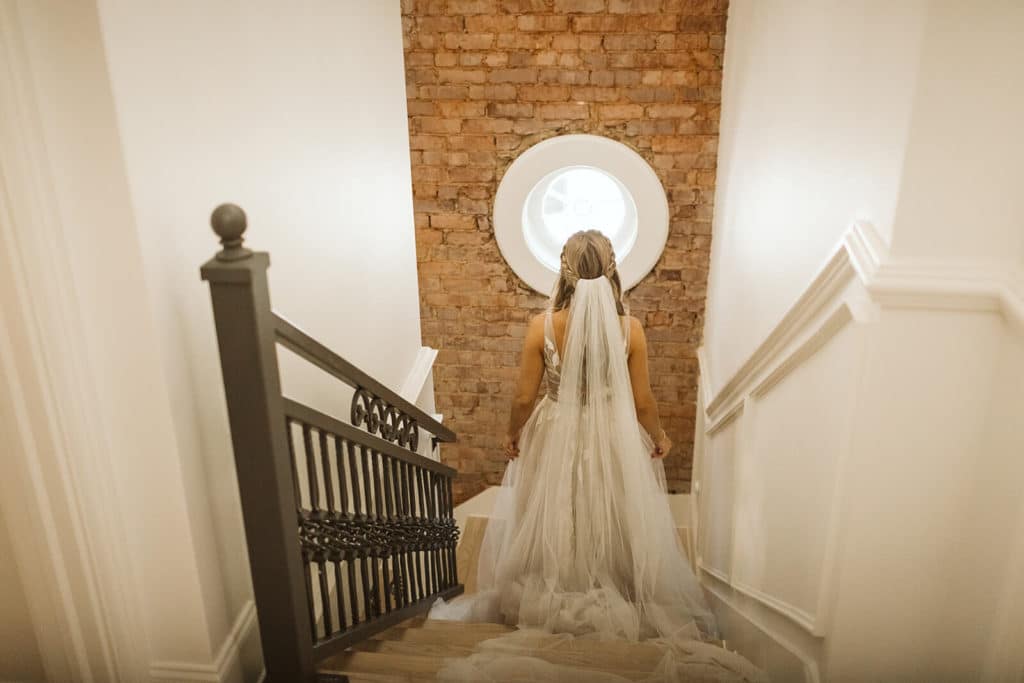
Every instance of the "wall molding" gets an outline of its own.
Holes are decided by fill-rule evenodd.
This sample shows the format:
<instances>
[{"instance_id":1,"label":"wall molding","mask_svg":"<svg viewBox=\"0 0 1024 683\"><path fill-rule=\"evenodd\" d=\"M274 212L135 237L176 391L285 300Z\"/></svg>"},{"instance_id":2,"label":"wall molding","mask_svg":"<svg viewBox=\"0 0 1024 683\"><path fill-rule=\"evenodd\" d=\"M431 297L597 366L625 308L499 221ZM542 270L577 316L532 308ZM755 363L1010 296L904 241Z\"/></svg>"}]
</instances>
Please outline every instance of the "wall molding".
<instances>
[{"instance_id":1,"label":"wall molding","mask_svg":"<svg viewBox=\"0 0 1024 683\"><path fill-rule=\"evenodd\" d=\"M831 301L848 285L855 282L859 284L867 301L878 307L999 313L1017 333L1024 331L1024 267L1011 267L1001 263L975 264L955 264L940 262L901 260L892 258L887 244L870 223L859 221L852 224L816 275L767 336L726 383L711 397L711 382L703 383L706 413L712 423L748 389L750 383L763 373L821 311ZM703 347L697 352L703 378L709 366L706 351ZM860 317L858 309L850 302L851 312Z\"/></svg>"},{"instance_id":2,"label":"wall molding","mask_svg":"<svg viewBox=\"0 0 1024 683\"><path fill-rule=\"evenodd\" d=\"M769 625L771 614L756 615L738 605L734 595L729 595L733 589L728 583L716 577L717 583L713 582L705 586L715 602L729 611L733 616L746 622L766 639L783 650L799 662L803 670L804 683L820 683L821 679L819 666L814 656L810 656L792 642L801 639L800 633L785 634L786 627L774 628ZM754 662L763 648L758 646L755 653L739 651ZM810 643L806 649L816 650L817 643ZM728 645L735 646L735 641L726 640Z\"/></svg>"},{"instance_id":3,"label":"wall molding","mask_svg":"<svg viewBox=\"0 0 1024 683\"><path fill-rule=\"evenodd\" d=\"M708 349L697 349L702 427L697 434L705 457L716 457L715 436L739 418L732 456L734 476L732 507L732 567L715 569L706 565L702 556L697 559L706 584L728 588L728 594L766 614L775 614L818 643L826 636L833 617L839 558L845 533L842 513L845 497L842 476L849 466L849 437L861 391L861 381L855 381L849 396L841 399L843 444L836 456L833 498L828 514L825 542L813 614L742 580L736 569L736 522L743 491L737 487L744 459L759 456L756 444L757 416L761 400L845 328L854 325L854 366L860 371L869 347L869 327L886 308L992 314L1000 316L1014 334L1024 331L1024 268L1000 263L958 264L894 259L885 241L868 222L853 223L816 274L772 330L731 377L716 391L709 375ZM701 507L707 503L707 482L697 481L694 488L699 492ZM704 463L695 463L695 472L705 472Z\"/></svg>"},{"instance_id":4,"label":"wall molding","mask_svg":"<svg viewBox=\"0 0 1024 683\"><path fill-rule=\"evenodd\" d=\"M198 681L214 683L223 683L230 680L229 676L233 670L241 669L241 653L243 648L250 640L259 638L255 605L253 600L249 600L242 607L212 662L155 661L150 663L149 674L151 679L157 681Z\"/></svg>"}]
</instances>

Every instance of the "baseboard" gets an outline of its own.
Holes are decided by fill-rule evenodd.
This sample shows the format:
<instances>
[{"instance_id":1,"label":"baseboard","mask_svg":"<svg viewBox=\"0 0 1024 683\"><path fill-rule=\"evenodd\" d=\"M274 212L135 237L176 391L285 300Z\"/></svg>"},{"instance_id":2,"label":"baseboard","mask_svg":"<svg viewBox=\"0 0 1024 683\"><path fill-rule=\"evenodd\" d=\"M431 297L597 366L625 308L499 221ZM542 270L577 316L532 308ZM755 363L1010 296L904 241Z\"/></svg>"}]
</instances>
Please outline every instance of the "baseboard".
<instances>
[{"instance_id":1,"label":"baseboard","mask_svg":"<svg viewBox=\"0 0 1024 683\"><path fill-rule=\"evenodd\" d=\"M253 658L246 653L259 652L259 632L254 602L250 600L244 605L212 662L205 663L173 661L161 661L151 662L149 673L152 680L179 683L198 681L213 683L245 683L262 680L265 674L246 677L246 672L254 670L258 663L244 660Z\"/></svg>"},{"instance_id":2,"label":"baseboard","mask_svg":"<svg viewBox=\"0 0 1024 683\"><path fill-rule=\"evenodd\" d=\"M728 597L728 586L719 587L705 580L704 586L727 648L737 652L768 673L770 680L791 683L820 683L821 677L818 663L813 655L809 655L793 644L785 634L774 630L768 624L753 617L747 610L743 610ZM810 644L810 650L816 648L817 644ZM794 636L806 638L802 633Z\"/></svg>"}]
</instances>

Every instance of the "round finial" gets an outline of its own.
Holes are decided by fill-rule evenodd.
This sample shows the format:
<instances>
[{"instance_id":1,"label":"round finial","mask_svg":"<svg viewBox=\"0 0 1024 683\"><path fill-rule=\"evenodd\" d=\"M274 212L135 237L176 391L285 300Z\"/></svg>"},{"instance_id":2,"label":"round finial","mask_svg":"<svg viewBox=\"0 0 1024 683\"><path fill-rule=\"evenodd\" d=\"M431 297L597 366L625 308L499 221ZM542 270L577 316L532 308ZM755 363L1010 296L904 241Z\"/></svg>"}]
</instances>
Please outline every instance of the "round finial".
<instances>
[{"instance_id":1,"label":"round finial","mask_svg":"<svg viewBox=\"0 0 1024 683\"><path fill-rule=\"evenodd\" d=\"M219 236L223 248L216 256L217 260L228 261L239 260L249 257L252 252L243 246L243 235L247 227L247 219L244 211L235 204L226 203L216 207L211 216L211 225L215 233Z\"/></svg>"}]
</instances>

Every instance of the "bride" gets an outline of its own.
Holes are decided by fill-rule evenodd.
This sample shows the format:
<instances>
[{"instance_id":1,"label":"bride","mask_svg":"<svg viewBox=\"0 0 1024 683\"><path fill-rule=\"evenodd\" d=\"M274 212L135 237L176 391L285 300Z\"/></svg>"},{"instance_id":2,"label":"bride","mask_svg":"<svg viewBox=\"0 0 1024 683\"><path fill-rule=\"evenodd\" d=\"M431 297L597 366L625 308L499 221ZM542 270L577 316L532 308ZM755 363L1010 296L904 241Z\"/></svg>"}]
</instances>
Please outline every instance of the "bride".
<instances>
[{"instance_id":1,"label":"bride","mask_svg":"<svg viewBox=\"0 0 1024 683\"><path fill-rule=\"evenodd\" d=\"M648 641L664 646L665 656L651 680L753 680L760 675L745 659L705 642L718 634L698 581L682 553L667 499L662 460L673 446L661 426L649 383L646 342L641 322L627 314L611 242L600 232L590 230L573 234L562 249L560 274L547 311L529 322L505 447L509 462L480 550L477 593L434 605L429 618L500 622L520 627L518 631L482 643L479 652L460 660L451 660L439 676L446 680L580 680L567 669L523 656L529 642L550 644L554 633L567 644L576 638ZM534 406L542 381L547 392Z\"/></svg>"}]
</instances>

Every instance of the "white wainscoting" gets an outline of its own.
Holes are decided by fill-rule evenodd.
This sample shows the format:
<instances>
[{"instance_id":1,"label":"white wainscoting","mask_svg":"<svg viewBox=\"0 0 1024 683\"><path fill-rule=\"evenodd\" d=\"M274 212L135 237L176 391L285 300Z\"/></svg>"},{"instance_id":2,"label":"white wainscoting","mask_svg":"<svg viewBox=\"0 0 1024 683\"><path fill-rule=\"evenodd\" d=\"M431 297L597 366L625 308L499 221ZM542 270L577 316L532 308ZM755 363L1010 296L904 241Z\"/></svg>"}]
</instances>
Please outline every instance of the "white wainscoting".
<instances>
[{"instance_id":1,"label":"white wainscoting","mask_svg":"<svg viewBox=\"0 0 1024 683\"><path fill-rule=\"evenodd\" d=\"M994 450L985 467L1000 467L1012 437L989 438L979 432L994 421L986 411L998 400L993 377L999 374L999 335L1018 337L1024 327L1020 271L985 266L895 262L869 223L854 224L806 290L733 377L717 388L709 386L704 372L713 349L701 349L701 397L694 470L698 528L698 563L729 640L728 625L743 631L736 648L781 680L791 680L798 667L806 680L846 680L887 669L857 664L856 642L871 623L880 633L891 627L874 621L884 608L882 594L915 595L913 586L897 587L920 570L937 539L955 540L954 519L975 530L981 523L967 519L983 500L979 485L955 480L974 455L968 444L984 437ZM941 671L940 637L894 633L876 637L900 644L878 657L893 673L912 662ZM915 529L917 518L941 520L908 543L887 533L885 518L871 509L874 492L895 526L904 531ZM985 623L987 592L978 590L978 601L955 600L968 623ZM920 596L941 596L941 582L970 574L959 565L922 583ZM885 565L898 571L890 585L859 603L855 592L884 584ZM902 489L919 481L921 490L908 498L919 506L910 517L901 511ZM861 557L877 548L883 553L851 564L845 540L851 536ZM978 671L982 655L967 657L960 651L960 672ZM943 484L950 468L928 477L928 468L955 464L951 490ZM929 617L919 614L912 619L893 619L905 628L924 625ZM954 496L959 516L941 513L944 496ZM873 477L890 475L901 478L879 488ZM1024 588L1006 579L1003 594ZM932 430L934 438L926 440L920 430ZM992 579L1009 575L992 568ZM956 419L943 419L943 405ZM995 625L1006 635L1015 627ZM933 432L948 426L940 439Z\"/></svg>"}]
</instances>

